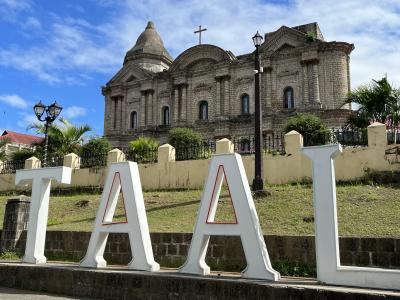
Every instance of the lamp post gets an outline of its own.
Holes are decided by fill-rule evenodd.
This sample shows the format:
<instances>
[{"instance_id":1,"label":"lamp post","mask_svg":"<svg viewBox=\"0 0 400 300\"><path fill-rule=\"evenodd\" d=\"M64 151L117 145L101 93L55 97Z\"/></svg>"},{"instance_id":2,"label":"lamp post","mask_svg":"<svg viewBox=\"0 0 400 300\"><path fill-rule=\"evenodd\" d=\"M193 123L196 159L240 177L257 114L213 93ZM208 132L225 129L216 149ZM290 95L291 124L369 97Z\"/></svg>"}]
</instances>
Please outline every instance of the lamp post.
<instances>
[{"instance_id":1,"label":"lamp post","mask_svg":"<svg viewBox=\"0 0 400 300\"><path fill-rule=\"evenodd\" d=\"M260 77L261 69L260 65L259 48L261 44L263 39L261 35L257 32L252 38L254 44L256 48L255 55L255 175L252 186L253 191L263 191L263 179L262 175L263 171L262 142L262 111L260 101Z\"/></svg>"},{"instance_id":2,"label":"lamp post","mask_svg":"<svg viewBox=\"0 0 400 300\"><path fill-rule=\"evenodd\" d=\"M56 101L52 104L48 106L46 106L40 101L33 107L36 116L37 116L38 120L42 122L45 122L45 141L44 156L43 167L47 167L47 162L48 142L48 128L52 123L59 115L62 109L62 107L58 105ZM46 114L45 116L43 115Z\"/></svg>"}]
</instances>

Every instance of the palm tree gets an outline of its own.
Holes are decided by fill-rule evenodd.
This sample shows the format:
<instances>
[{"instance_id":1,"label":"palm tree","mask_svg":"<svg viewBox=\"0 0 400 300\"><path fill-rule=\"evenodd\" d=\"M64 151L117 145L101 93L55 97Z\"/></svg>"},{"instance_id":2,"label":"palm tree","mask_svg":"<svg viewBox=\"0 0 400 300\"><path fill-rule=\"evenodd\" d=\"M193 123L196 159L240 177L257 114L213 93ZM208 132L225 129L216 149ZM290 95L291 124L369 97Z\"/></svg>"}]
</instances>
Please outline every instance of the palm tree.
<instances>
[{"instance_id":1,"label":"palm tree","mask_svg":"<svg viewBox=\"0 0 400 300\"><path fill-rule=\"evenodd\" d=\"M61 124L53 124L48 127L49 147L49 152L61 154L67 154L72 152L77 153L81 144L82 144L85 133L86 133L92 130L90 126L86 124L78 126L71 123L65 118L60 118L59 120ZM27 129L36 129L37 132L43 134L45 131L45 125L40 123L32 123Z\"/></svg>"},{"instance_id":2,"label":"palm tree","mask_svg":"<svg viewBox=\"0 0 400 300\"><path fill-rule=\"evenodd\" d=\"M372 84L362 86L355 90L350 92L346 100L346 103L356 103L359 107L356 111L356 115L349 120L349 123L358 127L365 127L374 122L379 122L385 124L390 123L390 127L397 127L399 120L399 112L400 90L394 89L388 82L386 77L385 77L378 81L374 80Z\"/></svg>"}]
</instances>

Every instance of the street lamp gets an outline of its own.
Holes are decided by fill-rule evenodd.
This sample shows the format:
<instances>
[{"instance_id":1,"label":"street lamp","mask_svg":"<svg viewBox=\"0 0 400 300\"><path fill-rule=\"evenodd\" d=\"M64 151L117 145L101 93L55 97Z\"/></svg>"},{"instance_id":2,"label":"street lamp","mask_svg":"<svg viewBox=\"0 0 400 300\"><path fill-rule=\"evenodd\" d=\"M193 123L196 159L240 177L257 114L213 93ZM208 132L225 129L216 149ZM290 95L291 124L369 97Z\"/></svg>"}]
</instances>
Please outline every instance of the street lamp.
<instances>
[{"instance_id":1,"label":"street lamp","mask_svg":"<svg viewBox=\"0 0 400 300\"><path fill-rule=\"evenodd\" d=\"M46 106L40 101L33 107L36 116L37 116L38 120L42 122L45 122L45 141L44 156L43 167L47 167L47 161L48 141L48 128L52 123L59 115L62 109L62 107L58 105L56 101L52 104L48 106ZM46 116L43 115L46 114Z\"/></svg>"},{"instance_id":2,"label":"street lamp","mask_svg":"<svg viewBox=\"0 0 400 300\"><path fill-rule=\"evenodd\" d=\"M262 110L260 102L260 77L261 69L260 65L259 48L262 42L263 38L258 32L252 38L254 44L256 48L255 55L255 175L252 186L253 191L263 191L263 179L262 175L263 171L262 145Z\"/></svg>"}]
</instances>

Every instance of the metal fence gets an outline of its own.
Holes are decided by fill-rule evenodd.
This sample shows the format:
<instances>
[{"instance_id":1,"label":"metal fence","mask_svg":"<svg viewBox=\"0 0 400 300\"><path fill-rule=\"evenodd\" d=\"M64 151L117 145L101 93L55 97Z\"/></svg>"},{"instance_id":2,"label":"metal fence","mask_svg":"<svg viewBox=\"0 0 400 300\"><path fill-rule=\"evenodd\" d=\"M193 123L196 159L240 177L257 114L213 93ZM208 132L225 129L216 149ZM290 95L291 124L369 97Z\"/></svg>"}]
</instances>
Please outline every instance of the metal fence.
<instances>
[{"instance_id":1,"label":"metal fence","mask_svg":"<svg viewBox=\"0 0 400 300\"><path fill-rule=\"evenodd\" d=\"M388 144L400 144L400 131L387 130L387 138Z\"/></svg>"},{"instance_id":2,"label":"metal fence","mask_svg":"<svg viewBox=\"0 0 400 300\"><path fill-rule=\"evenodd\" d=\"M269 153L284 154L285 152L284 141L284 137L283 133L276 134L272 133L263 136L263 146L262 146L264 153ZM241 137L235 137L232 141L234 145L234 149L236 153L243 155L250 155L255 153L255 140L254 136L243 136Z\"/></svg>"},{"instance_id":3,"label":"metal fence","mask_svg":"<svg viewBox=\"0 0 400 300\"><path fill-rule=\"evenodd\" d=\"M81 154L80 159L80 168L102 167L107 165L107 160L108 152L98 153L89 152L85 152Z\"/></svg>"},{"instance_id":4,"label":"metal fence","mask_svg":"<svg viewBox=\"0 0 400 300\"><path fill-rule=\"evenodd\" d=\"M158 148L152 149L139 150L135 150L127 148L122 150L125 154L125 156L127 160L136 162L140 164L141 163L153 163L157 162L158 158Z\"/></svg>"},{"instance_id":5,"label":"metal fence","mask_svg":"<svg viewBox=\"0 0 400 300\"><path fill-rule=\"evenodd\" d=\"M216 145L215 141L211 140L207 140L202 143L203 144L195 145L188 145L186 144L176 145L175 150L175 160L178 161L188 160L205 159L210 158L212 154L216 152Z\"/></svg>"},{"instance_id":6,"label":"metal fence","mask_svg":"<svg viewBox=\"0 0 400 300\"><path fill-rule=\"evenodd\" d=\"M330 134L330 141L328 142L335 143L339 143L343 145L344 146L364 146L368 145L368 140L367 129L359 129L337 128L332 128Z\"/></svg>"},{"instance_id":7,"label":"metal fence","mask_svg":"<svg viewBox=\"0 0 400 300\"><path fill-rule=\"evenodd\" d=\"M24 169L25 161L23 160L19 160L21 161L4 161L1 168L0 169L0 174L9 174L14 173L17 171L15 170Z\"/></svg>"},{"instance_id":8,"label":"metal fence","mask_svg":"<svg viewBox=\"0 0 400 300\"><path fill-rule=\"evenodd\" d=\"M54 167L63 166L63 162L64 156L63 154L49 154L47 160L47 167ZM44 166L44 159L41 159L41 165Z\"/></svg>"}]
</instances>

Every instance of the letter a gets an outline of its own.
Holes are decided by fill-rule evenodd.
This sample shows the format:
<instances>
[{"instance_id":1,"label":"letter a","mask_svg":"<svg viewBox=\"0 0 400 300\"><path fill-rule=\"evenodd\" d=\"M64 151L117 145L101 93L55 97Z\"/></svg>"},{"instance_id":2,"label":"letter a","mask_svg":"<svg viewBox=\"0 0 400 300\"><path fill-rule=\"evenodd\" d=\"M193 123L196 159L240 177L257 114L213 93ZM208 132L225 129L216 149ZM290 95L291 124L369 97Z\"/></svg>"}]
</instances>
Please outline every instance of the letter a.
<instances>
[{"instance_id":1,"label":"letter a","mask_svg":"<svg viewBox=\"0 0 400 300\"><path fill-rule=\"evenodd\" d=\"M180 272L185 273L205 275L210 274L210 269L205 260L209 239L211 235L230 236L240 236L242 243L247 263L247 268L242 272L242 276L248 278L268 279L276 281L280 279L280 274L272 268L267 250L259 223L258 217L240 155L236 154L213 155L209 169L209 173L201 201L200 208L186 263L181 267ZM229 223L222 223L214 222L219 195L224 178L225 177L230 193L235 214L235 222Z\"/></svg>"},{"instance_id":2,"label":"letter a","mask_svg":"<svg viewBox=\"0 0 400 300\"><path fill-rule=\"evenodd\" d=\"M49 199L51 184L51 178L61 183L69 184L71 180L71 168L67 167L54 167L52 168L47 168L23 170L17 170L16 173L15 183L17 184L22 181L32 180L32 184L31 203L29 215L27 238L25 254L22 260L24 262L37 264L42 263L46 263L46 258L44 254L46 231L47 223L48 219Z\"/></svg>"},{"instance_id":3,"label":"letter a","mask_svg":"<svg viewBox=\"0 0 400 300\"><path fill-rule=\"evenodd\" d=\"M159 270L159 264L154 261L143 196L137 163L133 162L125 162L121 163L114 163L110 167L104 187L101 200L96 217L94 229L91 236L87 252L85 258L81 261L80 265L84 267L105 267L107 264L103 257L106 244L109 233L128 233L133 259L129 264L129 268L138 270L155 271ZM124 205L126 216L126 221L122 222L112 222L118 199L121 188L124 198Z\"/></svg>"}]
</instances>

